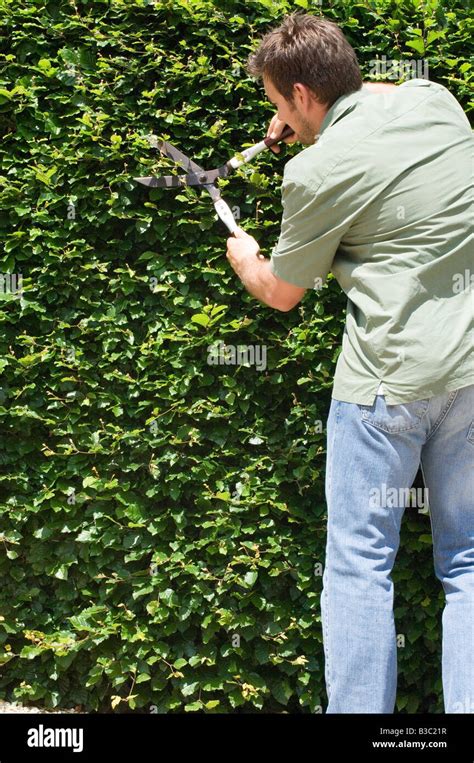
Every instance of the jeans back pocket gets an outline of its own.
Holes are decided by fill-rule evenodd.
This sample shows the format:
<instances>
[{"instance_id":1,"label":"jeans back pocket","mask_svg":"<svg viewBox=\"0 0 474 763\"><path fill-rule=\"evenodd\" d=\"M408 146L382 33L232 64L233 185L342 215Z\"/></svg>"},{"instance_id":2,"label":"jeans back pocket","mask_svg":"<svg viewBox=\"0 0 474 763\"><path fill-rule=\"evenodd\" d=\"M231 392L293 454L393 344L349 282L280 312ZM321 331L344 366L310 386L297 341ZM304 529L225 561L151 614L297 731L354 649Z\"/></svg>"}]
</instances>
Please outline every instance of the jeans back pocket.
<instances>
[{"instance_id":1,"label":"jeans back pocket","mask_svg":"<svg viewBox=\"0 0 474 763\"><path fill-rule=\"evenodd\" d=\"M387 405L385 401L385 396L381 395L377 395L375 401L371 406L358 404L362 421L368 424L388 433L396 433L410 430L418 427L429 406L429 398L401 404Z\"/></svg>"}]
</instances>

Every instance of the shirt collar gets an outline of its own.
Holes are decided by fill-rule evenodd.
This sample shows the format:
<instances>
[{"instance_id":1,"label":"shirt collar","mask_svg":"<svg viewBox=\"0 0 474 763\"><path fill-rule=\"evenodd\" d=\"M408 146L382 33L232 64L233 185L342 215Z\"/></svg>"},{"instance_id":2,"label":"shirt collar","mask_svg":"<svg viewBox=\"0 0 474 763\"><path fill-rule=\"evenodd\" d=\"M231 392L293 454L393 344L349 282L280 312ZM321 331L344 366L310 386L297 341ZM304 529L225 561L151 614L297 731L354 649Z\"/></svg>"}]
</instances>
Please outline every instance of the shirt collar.
<instances>
[{"instance_id":1,"label":"shirt collar","mask_svg":"<svg viewBox=\"0 0 474 763\"><path fill-rule=\"evenodd\" d=\"M325 115L318 134L320 135L329 127L345 115L354 109L362 99L369 95L368 91L363 86L359 90L342 96L338 99L335 102Z\"/></svg>"}]
</instances>

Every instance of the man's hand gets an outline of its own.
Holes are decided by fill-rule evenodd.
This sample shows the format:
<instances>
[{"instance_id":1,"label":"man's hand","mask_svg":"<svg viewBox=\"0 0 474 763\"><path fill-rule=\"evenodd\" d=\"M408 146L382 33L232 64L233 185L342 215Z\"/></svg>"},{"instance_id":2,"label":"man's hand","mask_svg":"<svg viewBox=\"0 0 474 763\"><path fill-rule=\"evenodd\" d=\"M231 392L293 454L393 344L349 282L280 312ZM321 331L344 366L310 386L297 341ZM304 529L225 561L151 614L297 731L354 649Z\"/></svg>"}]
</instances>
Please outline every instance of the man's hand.
<instances>
[{"instance_id":1,"label":"man's hand","mask_svg":"<svg viewBox=\"0 0 474 763\"><path fill-rule=\"evenodd\" d=\"M278 119L278 115L276 113L269 124L266 136L267 137L278 139L278 138L282 133L287 124L283 121ZM298 140L294 135L284 139L285 144L290 144L294 143ZM279 153L281 149L281 145L275 144L269 148L275 153Z\"/></svg>"},{"instance_id":2,"label":"man's hand","mask_svg":"<svg viewBox=\"0 0 474 763\"><path fill-rule=\"evenodd\" d=\"M256 258L261 259L265 259L261 253L259 245L255 238L246 233L242 228L238 227L234 236L227 238L227 251L226 255L235 272L240 276L246 264L250 261L254 262Z\"/></svg>"}]
</instances>

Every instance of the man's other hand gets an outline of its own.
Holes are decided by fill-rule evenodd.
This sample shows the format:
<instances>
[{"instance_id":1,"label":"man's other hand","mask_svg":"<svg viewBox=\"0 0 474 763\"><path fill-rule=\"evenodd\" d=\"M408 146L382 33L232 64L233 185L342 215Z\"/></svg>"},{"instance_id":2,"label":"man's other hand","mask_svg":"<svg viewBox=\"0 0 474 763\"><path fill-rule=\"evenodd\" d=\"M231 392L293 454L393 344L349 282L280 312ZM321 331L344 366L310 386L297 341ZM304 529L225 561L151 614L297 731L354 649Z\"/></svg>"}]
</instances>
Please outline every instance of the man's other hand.
<instances>
[{"instance_id":1,"label":"man's other hand","mask_svg":"<svg viewBox=\"0 0 474 763\"><path fill-rule=\"evenodd\" d=\"M278 119L278 115L276 113L269 124L266 136L267 137L278 139L287 125L284 121ZM294 134L284 139L285 144L290 144L295 143L297 139ZM281 145L275 144L269 148L275 153L279 153L281 149Z\"/></svg>"}]
</instances>

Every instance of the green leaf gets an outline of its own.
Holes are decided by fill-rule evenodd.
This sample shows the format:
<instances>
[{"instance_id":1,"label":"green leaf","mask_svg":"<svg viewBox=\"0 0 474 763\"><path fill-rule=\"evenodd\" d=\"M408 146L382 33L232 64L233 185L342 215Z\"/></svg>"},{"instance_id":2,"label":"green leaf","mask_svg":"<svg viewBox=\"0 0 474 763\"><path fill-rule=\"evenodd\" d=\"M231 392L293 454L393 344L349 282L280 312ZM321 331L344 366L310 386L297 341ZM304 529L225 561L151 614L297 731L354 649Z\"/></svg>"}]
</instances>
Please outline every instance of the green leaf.
<instances>
[{"instance_id":1,"label":"green leaf","mask_svg":"<svg viewBox=\"0 0 474 763\"><path fill-rule=\"evenodd\" d=\"M425 46L423 40L420 38L415 38L417 39L410 40L405 43L407 47L413 48L418 53L423 56L425 53Z\"/></svg>"},{"instance_id":2,"label":"green leaf","mask_svg":"<svg viewBox=\"0 0 474 763\"><path fill-rule=\"evenodd\" d=\"M91 475L88 476L84 478L83 477L82 483L83 487L87 488L88 487L95 487L100 484L100 479Z\"/></svg>"},{"instance_id":3,"label":"green leaf","mask_svg":"<svg viewBox=\"0 0 474 763\"><path fill-rule=\"evenodd\" d=\"M254 585L258 578L258 572L256 571L250 571L245 574L245 575L243 579L244 583L245 586L250 588Z\"/></svg>"},{"instance_id":4,"label":"green leaf","mask_svg":"<svg viewBox=\"0 0 474 763\"><path fill-rule=\"evenodd\" d=\"M211 320L209 316L201 313L202 314L195 314L191 316L191 320L195 323L196 323L204 327L208 326Z\"/></svg>"}]
</instances>

